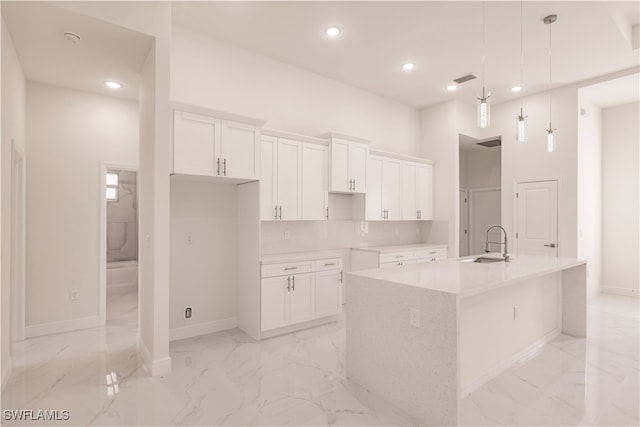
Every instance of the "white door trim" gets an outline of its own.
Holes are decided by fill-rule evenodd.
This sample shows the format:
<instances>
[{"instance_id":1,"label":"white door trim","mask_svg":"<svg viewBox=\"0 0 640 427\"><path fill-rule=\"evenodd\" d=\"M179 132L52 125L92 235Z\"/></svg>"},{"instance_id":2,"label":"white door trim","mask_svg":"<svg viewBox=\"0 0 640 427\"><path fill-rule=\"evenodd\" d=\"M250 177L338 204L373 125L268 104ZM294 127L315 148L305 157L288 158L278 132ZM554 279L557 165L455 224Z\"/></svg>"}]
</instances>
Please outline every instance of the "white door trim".
<instances>
[{"instance_id":1,"label":"white door trim","mask_svg":"<svg viewBox=\"0 0 640 427\"><path fill-rule=\"evenodd\" d=\"M106 325L106 277L107 259L106 254L107 250L106 223L107 222L105 189L106 187L106 176L107 170L118 170L138 172L138 167L131 165L118 164L101 162L100 189L100 220L99 253L99 309L100 325ZM140 271L140 265L137 270Z\"/></svg>"},{"instance_id":2,"label":"white door trim","mask_svg":"<svg viewBox=\"0 0 640 427\"><path fill-rule=\"evenodd\" d=\"M519 184L539 182L544 182L555 181L557 188L557 197L558 201L557 206L557 234L558 256L560 256L560 250L563 248L562 244L564 243L561 238L562 212L562 204L560 203L561 185L561 178L556 176L557 177L545 177L521 179L515 179L514 182L512 197L513 203L513 230L512 230L514 244L512 252L517 255L518 249L519 239L517 239L515 234L518 229L518 202L517 193Z\"/></svg>"},{"instance_id":3,"label":"white door trim","mask_svg":"<svg viewBox=\"0 0 640 427\"><path fill-rule=\"evenodd\" d=\"M26 157L23 149L12 139L11 164L11 260L10 268L11 295L11 342L25 340L26 293ZM14 175L14 170L21 175L18 181ZM17 198L18 192L22 197Z\"/></svg>"},{"instance_id":4,"label":"white door trim","mask_svg":"<svg viewBox=\"0 0 640 427\"><path fill-rule=\"evenodd\" d=\"M473 209L474 203L474 198L476 194L481 192L498 191L502 191L501 187L484 187L482 188L472 188L468 189L468 203L469 207L468 218L468 231L469 229L468 253L471 254L471 248L474 248L474 231L472 227L474 215Z\"/></svg>"}]
</instances>

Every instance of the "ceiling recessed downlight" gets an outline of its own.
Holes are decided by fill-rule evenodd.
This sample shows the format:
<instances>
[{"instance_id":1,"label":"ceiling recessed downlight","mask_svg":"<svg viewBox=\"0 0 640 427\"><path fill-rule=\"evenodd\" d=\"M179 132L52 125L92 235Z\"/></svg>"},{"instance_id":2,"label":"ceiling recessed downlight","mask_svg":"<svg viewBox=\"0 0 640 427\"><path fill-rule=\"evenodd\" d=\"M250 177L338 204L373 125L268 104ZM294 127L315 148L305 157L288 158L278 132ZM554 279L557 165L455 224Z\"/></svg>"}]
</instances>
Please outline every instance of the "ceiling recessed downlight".
<instances>
[{"instance_id":1,"label":"ceiling recessed downlight","mask_svg":"<svg viewBox=\"0 0 640 427\"><path fill-rule=\"evenodd\" d=\"M406 71L410 71L414 69L415 68L415 64L413 63L405 63L402 65L402 69Z\"/></svg>"},{"instance_id":2,"label":"ceiling recessed downlight","mask_svg":"<svg viewBox=\"0 0 640 427\"><path fill-rule=\"evenodd\" d=\"M336 37L340 35L341 34L341 30L337 27L330 27L325 30L325 34L330 37Z\"/></svg>"},{"instance_id":3,"label":"ceiling recessed downlight","mask_svg":"<svg viewBox=\"0 0 640 427\"><path fill-rule=\"evenodd\" d=\"M456 90L457 89L457 85L452 84L447 86L447 91L451 92Z\"/></svg>"},{"instance_id":4,"label":"ceiling recessed downlight","mask_svg":"<svg viewBox=\"0 0 640 427\"><path fill-rule=\"evenodd\" d=\"M521 91L522 89L522 87L520 86L515 86L511 88L512 92L516 92L516 93Z\"/></svg>"},{"instance_id":5,"label":"ceiling recessed downlight","mask_svg":"<svg viewBox=\"0 0 640 427\"><path fill-rule=\"evenodd\" d=\"M119 89L123 86L118 82L108 80L110 81L105 81L104 83L108 88L113 89Z\"/></svg>"}]
</instances>

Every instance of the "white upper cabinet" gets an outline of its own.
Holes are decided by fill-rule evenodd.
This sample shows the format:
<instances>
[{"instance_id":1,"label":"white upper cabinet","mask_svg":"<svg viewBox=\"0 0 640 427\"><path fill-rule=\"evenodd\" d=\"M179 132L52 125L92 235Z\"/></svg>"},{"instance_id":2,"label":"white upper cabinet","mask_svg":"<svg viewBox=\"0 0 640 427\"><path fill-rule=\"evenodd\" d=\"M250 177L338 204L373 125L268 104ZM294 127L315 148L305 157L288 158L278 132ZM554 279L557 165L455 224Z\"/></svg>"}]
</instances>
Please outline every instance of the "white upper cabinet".
<instances>
[{"instance_id":1,"label":"white upper cabinet","mask_svg":"<svg viewBox=\"0 0 640 427\"><path fill-rule=\"evenodd\" d=\"M369 158L367 168L367 190L365 203L366 217L367 220L401 220L401 161L396 159L371 155Z\"/></svg>"},{"instance_id":2,"label":"white upper cabinet","mask_svg":"<svg viewBox=\"0 0 640 427\"><path fill-rule=\"evenodd\" d=\"M283 138L278 138L277 151L277 191L278 219L283 220L297 220L301 219L301 198L302 192L300 175L301 176L302 145L300 142Z\"/></svg>"},{"instance_id":3,"label":"white upper cabinet","mask_svg":"<svg viewBox=\"0 0 640 427\"><path fill-rule=\"evenodd\" d=\"M254 126L223 120L221 123L221 135L219 147L219 157L222 163L221 168L221 175L237 178L254 179L258 179L258 169L259 153L258 149L259 137L259 130Z\"/></svg>"},{"instance_id":4,"label":"white upper cabinet","mask_svg":"<svg viewBox=\"0 0 640 427\"><path fill-rule=\"evenodd\" d=\"M417 172L418 164L413 162L402 162L402 220L415 220L419 218L417 203Z\"/></svg>"},{"instance_id":5,"label":"white upper cabinet","mask_svg":"<svg viewBox=\"0 0 640 427\"><path fill-rule=\"evenodd\" d=\"M350 141L337 138L332 138L330 145L330 191L334 192L353 193L366 193L366 188L368 146L367 144Z\"/></svg>"},{"instance_id":6,"label":"white upper cabinet","mask_svg":"<svg viewBox=\"0 0 640 427\"><path fill-rule=\"evenodd\" d=\"M328 218L328 146L309 143L303 143L302 152L302 219L307 220L322 220Z\"/></svg>"},{"instance_id":7,"label":"white upper cabinet","mask_svg":"<svg viewBox=\"0 0 640 427\"><path fill-rule=\"evenodd\" d=\"M173 125L173 172L177 174L187 174L205 176L216 176L251 180L259 178L259 153L260 132L258 127L226 120L221 120L211 116L177 110L174 110Z\"/></svg>"},{"instance_id":8,"label":"white upper cabinet","mask_svg":"<svg viewBox=\"0 0 640 427\"><path fill-rule=\"evenodd\" d=\"M418 164L417 171L416 187L417 201L417 208L420 221L421 220L433 220L433 165L429 164Z\"/></svg>"},{"instance_id":9,"label":"white upper cabinet","mask_svg":"<svg viewBox=\"0 0 640 427\"><path fill-rule=\"evenodd\" d=\"M210 176L214 176L216 172L215 167L216 158L215 151L215 145L219 129L219 121L211 117L179 111L175 110L174 114L173 133L173 156L174 160L173 169L174 173Z\"/></svg>"},{"instance_id":10,"label":"white upper cabinet","mask_svg":"<svg viewBox=\"0 0 640 427\"><path fill-rule=\"evenodd\" d=\"M276 155L277 151L277 138L270 136L263 135L261 138L261 156L260 201L260 216L261 220L274 220L278 219L277 204L277 190L276 186L277 180L277 159Z\"/></svg>"}]
</instances>

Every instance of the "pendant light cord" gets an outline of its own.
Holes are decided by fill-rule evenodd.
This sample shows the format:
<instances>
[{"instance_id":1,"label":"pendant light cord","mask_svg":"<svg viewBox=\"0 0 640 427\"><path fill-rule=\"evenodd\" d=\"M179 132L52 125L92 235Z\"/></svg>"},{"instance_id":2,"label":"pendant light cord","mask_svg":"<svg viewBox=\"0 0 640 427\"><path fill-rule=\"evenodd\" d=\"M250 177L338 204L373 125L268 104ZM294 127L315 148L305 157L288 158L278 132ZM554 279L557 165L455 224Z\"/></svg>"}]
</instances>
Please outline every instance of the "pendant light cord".
<instances>
[{"instance_id":1,"label":"pendant light cord","mask_svg":"<svg viewBox=\"0 0 640 427\"><path fill-rule=\"evenodd\" d=\"M520 44L521 52L520 59L521 71L520 69L521 79L520 83L521 89L520 95L521 105L521 114L522 116L523 102L523 95L522 91L524 86L523 81L524 56L523 43L523 0L521 0L520 3Z\"/></svg>"},{"instance_id":2,"label":"pendant light cord","mask_svg":"<svg viewBox=\"0 0 640 427\"><path fill-rule=\"evenodd\" d=\"M552 32L551 26L552 28L552 22L548 24L549 26L549 85L550 83L549 92L549 121L550 119L549 129L552 130L551 121L552 123L552 91L551 87L552 81L552 35L551 30Z\"/></svg>"},{"instance_id":3,"label":"pendant light cord","mask_svg":"<svg viewBox=\"0 0 640 427\"><path fill-rule=\"evenodd\" d=\"M483 52L482 63L483 93L482 97L484 98L485 94L484 95L485 81L485 65L486 51L485 32L486 18L485 5L485 1L483 1L482 4L482 36Z\"/></svg>"}]
</instances>

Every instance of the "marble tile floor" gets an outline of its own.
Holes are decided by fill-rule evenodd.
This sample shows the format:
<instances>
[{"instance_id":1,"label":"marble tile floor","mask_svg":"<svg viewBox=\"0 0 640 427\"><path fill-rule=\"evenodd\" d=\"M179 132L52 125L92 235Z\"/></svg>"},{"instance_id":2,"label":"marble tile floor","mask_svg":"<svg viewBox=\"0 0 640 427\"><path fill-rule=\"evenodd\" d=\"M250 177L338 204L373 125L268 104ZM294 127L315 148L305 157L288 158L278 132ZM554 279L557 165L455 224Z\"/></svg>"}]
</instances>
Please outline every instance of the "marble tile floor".
<instances>
[{"instance_id":1,"label":"marble tile floor","mask_svg":"<svg viewBox=\"0 0 640 427\"><path fill-rule=\"evenodd\" d=\"M336 425L363 426L386 425L416 425L413 421L387 403L345 381L344 358L345 338L343 321L255 343L237 329L171 343L173 373L159 378L150 378L142 371L136 351L137 320L135 295L113 297L112 311L107 327L26 340L14 350L14 372L2 395L2 409L68 409L71 419L65 422L30 422L34 425ZM462 403L461 422L465 425L639 425L639 299L601 294L590 303L588 339L578 339L561 335L529 360L523 361L465 398ZM3 421L2 425L25 425L29 423Z\"/></svg>"}]
</instances>

